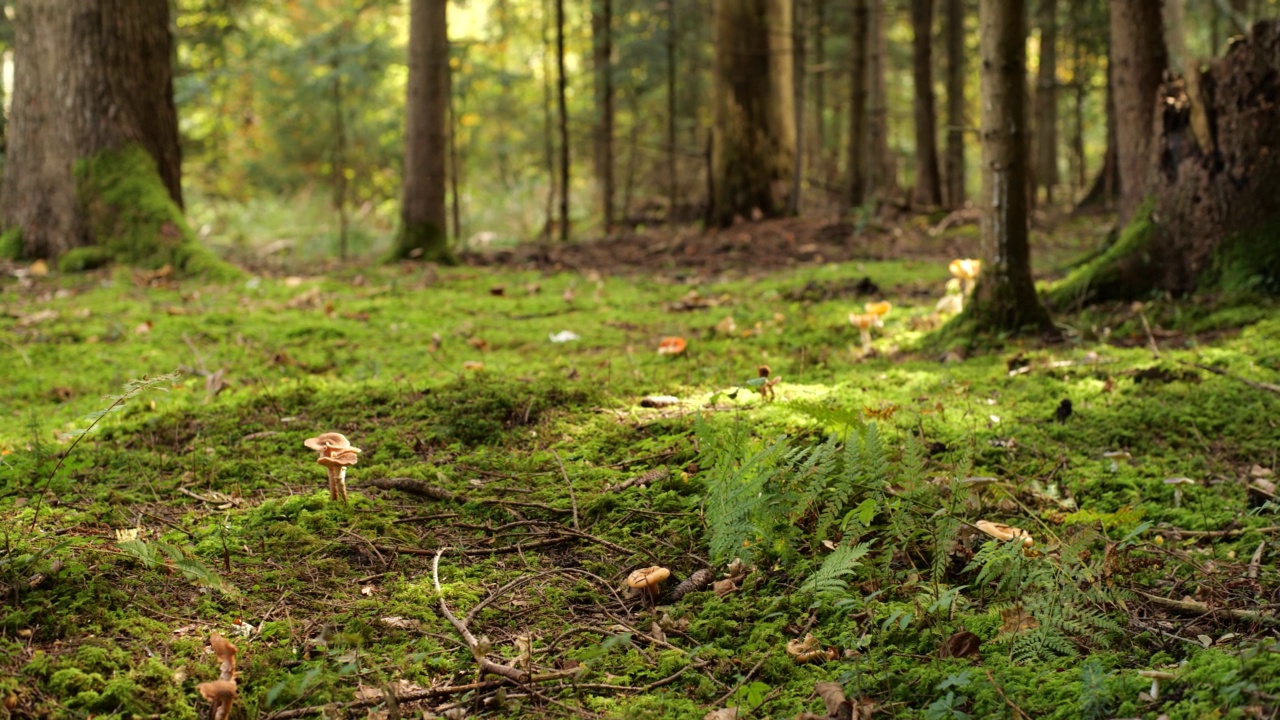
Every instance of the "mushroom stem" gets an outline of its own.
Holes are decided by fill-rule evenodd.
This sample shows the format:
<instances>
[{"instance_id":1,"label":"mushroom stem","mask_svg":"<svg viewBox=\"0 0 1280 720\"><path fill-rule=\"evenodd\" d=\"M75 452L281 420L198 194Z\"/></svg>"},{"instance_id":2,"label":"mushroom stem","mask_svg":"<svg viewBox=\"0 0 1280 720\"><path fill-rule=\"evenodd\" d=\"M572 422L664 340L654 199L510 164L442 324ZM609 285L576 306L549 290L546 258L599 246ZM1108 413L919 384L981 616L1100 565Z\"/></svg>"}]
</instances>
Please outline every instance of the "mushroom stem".
<instances>
[{"instance_id":1,"label":"mushroom stem","mask_svg":"<svg viewBox=\"0 0 1280 720\"><path fill-rule=\"evenodd\" d=\"M1159 700L1159 690L1160 678L1156 677L1153 677L1151 686L1149 694L1153 700Z\"/></svg>"},{"instance_id":2,"label":"mushroom stem","mask_svg":"<svg viewBox=\"0 0 1280 720\"><path fill-rule=\"evenodd\" d=\"M330 500L334 501L338 499L337 486L337 468L331 466L326 468L328 476L330 496Z\"/></svg>"},{"instance_id":3,"label":"mushroom stem","mask_svg":"<svg viewBox=\"0 0 1280 720\"><path fill-rule=\"evenodd\" d=\"M1174 497L1173 508L1180 508L1181 503L1182 499L1182 489L1179 487L1175 487L1174 493Z\"/></svg>"},{"instance_id":4,"label":"mushroom stem","mask_svg":"<svg viewBox=\"0 0 1280 720\"><path fill-rule=\"evenodd\" d=\"M863 352L870 352L872 340L869 328L860 328L860 333Z\"/></svg>"},{"instance_id":5,"label":"mushroom stem","mask_svg":"<svg viewBox=\"0 0 1280 720\"><path fill-rule=\"evenodd\" d=\"M337 470L337 476L335 484L336 492L336 499L347 502L348 500L345 481L346 467L339 467Z\"/></svg>"}]
</instances>

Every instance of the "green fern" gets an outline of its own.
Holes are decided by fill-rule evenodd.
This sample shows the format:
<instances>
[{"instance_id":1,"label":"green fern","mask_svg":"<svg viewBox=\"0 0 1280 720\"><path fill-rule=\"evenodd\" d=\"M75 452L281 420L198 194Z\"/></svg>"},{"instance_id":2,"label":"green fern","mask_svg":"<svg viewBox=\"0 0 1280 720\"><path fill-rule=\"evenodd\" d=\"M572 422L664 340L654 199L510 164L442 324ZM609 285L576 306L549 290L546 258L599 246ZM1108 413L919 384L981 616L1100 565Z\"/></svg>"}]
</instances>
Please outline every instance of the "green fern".
<instances>
[{"instance_id":1,"label":"green fern","mask_svg":"<svg viewBox=\"0 0 1280 720\"><path fill-rule=\"evenodd\" d=\"M826 557L818 569L803 582L800 589L804 593L810 593L820 600L828 600L848 595L848 583L846 578L854 575L861 559L870 551L871 543L866 542L855 545L840 545Z\"/></svg>"},{"instance_id":2,"label":"green fern","mask_svg":"<svg viewBox=\"0 0 1280 720\"><path fill-rule=\"evenodd\" d=\"M785 404L788 408L808 417L827 427L837 431L842 438L854 431L864 427L865 423L860 409L848 409L836 407L832 405L808 400L794 400Z\"/></svg>"},{"instance_id":3,"label":"green fern","mask_svg":"<svg viewBox=\"0 0 1280 720\"><path fill-rule=\"evenodd\" d=\"M196 559L189 556L179 547L160 541L147 542L140 539L118 541L117 546L127 554L141 562L145 568L150 569L170 564L181 572L185 577L199 585L206 587L225 588L223 579L215 572Z\"/></svg>"}]
</instances>

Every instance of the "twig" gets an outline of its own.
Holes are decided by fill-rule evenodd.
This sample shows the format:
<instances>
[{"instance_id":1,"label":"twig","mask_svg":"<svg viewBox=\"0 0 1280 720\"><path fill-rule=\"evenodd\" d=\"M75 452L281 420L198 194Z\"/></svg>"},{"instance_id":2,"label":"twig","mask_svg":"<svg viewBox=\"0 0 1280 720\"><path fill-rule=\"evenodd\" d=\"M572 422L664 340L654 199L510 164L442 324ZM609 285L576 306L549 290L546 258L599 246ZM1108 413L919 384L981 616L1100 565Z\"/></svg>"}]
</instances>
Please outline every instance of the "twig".
<instances>
[{"instance_id":1,"label":"twig","mask_svg":"<svg viewBox=\"0 0 1280 720\"><path fill-rule=\"evenodd\" d=\"M1222 376L1237 380L1247 385L1256 389L1268 391L1275 393L1280 393L1280 385L1250 380L1218 368L1197 363L1191 363L1183 361L1177 361L1181 364L1213 373Z\"/></svg>"},{"instance_id":2,"label":"twig","mask_svg":"<svg viewBox=\"0 0 1280 720\"><path fill-rule=\"evenodd\" d=\"M1256 532L1260 534L1268 534L1280 531L1280 526L1267 526L1259 528L1238 528L1225 530L1205 531L1197 531L1174 528L1159 529L1160 533L1167 536L1175 536L1189 538L1208 538L1233 537L1252 532Z\"/></svg>"},{"instance_id":3,"label":"twig","mask_svg":"<svg viewBox=\"0 0 1280 720\"><path fill-rule=\"evenodd\" d=\"M1170 599L1140 591L1134 591L1139 595L1162 607L1193 615L1208 615L1221 613L1240 620L1263 622L1267 624L1277 624L1277 618L1270 613L1230 608L1222 608L1214 609L1201 602L1176 600Z\"/></svg>"},{"instance_id":4,"label":"twig","mask_svg":"<svg viewBox=\"0 0 1280 720\"><path fill-rule=\"evenodd\" d=\"M766 652L754 666L742 677L740 681L714 703L716 707L723 705L728 698L741 687L747 683L762 666L765 661L770 657L770 653Z\"/></svg>"},{"instance_id":5,"label":"twig","mask_svg":"<svg viewBox=\"0 0 1280 720\"><path fill-rule=\"evenodd\" d=\"M1258 575L1262 558L1265 549L1266 541L1261 541L1251 557L1246 575L1250 579L1256 579Z\"/></svg>"},{"instance_id":6,"label":"twig","mask_svg":"<svg viewBox=\"0 0 1280 720\"><path fill-rule=\"evenodd\" d=\"M395 695L397 702L409 702L475 691L486 691L500 687L505 683L495 680L452 686L446 686L403 693ZM300 718L334 709L352 709L377 705L384 699L380 696L364 698L345 703L313 706L282 711L268 715L264 720L287 720L291 718Z\"/></svg>"},{"instance_id":7,"label":"twig","mask_svg":"<svg viewBox=\"0 0 1280 720\"><path fill-rule=\"evenodd\" d=\"M488 673L504 677L518 684L523 683L528 676L518 669L510 666L495 663L487 659L488 643L483 646L471 632L466 624L453 615L445 600L439 580L438 568L440 557L449 547L438 549L434 556L432 566L432 579L434 588L439 598L439 604L442 612L466 643L480 668L482 674Z\"/></svg>"},{"instance_id":8,"label":"twig","mask_svg":"<svg viewBox=\"0 0 1280 720\"><path fill-rule=\"evenodd\" d=\"M985 673L991 683L1001 698L1011 710L1013 714L1014 720L1031 720L1029 715L1009 699L1001 687L995 680L991 672L987 669Z\"/></svg>"},{"instance_id":9,"label":"twig","mask_svg":"<svg viewBox=\"0 0 1280 720\"><path fill-rule=\"evenodd\" d=\"M453 493L443 488L431 485L422 481L410 478L396 477L398 478L378 478L364 481L369 485L386 490L396 490L418 496L441 501L455 501L461 503L470 502L466 496Z\"/></svg>"},{"instance_id":10,"label":"twig","mask_svg":"<svg viewBox=\"0 0 1280 720\"><path fill-rule=\"evenodd\" d=\"M487 597L474 607L468 611L464 619L465 622L471 622L480 611L497 600L502 595L522 585L540 577L556 574L560 574L558 570L546 571L530 576L523 576L495 590Z\"/></svg>"},{"instance_id":11,"label":"twig","mask_svg":"<svg viewBox=\"0 0 1280 720\"><path fill-rule=\"evenodd\" d=\"M605 488L605 492L618 492L636 486L643 486L666 479L670 474L669 468L665 466L659 466L615 485L611 485Z\"/></svg>"},{"instance_id":12,"label":"twig","mask_svg":"<svg viewBox=\"0 0 1280 720\"><path fill-rule=\"evenodd\" d=\"M553 455L557 462L568 489L572 505L572 522L575 531L580 531L578 512L578 507L572 482L569 477L562 461L557 451L553 450Z\"/></svg>"},{"instance_id":13,"label":"twig","mask_svg":"<svg viewBox=\"0 0 1280 720\"><path fill-rule=\"evenodd\" d=\"M1138 313L1155 360L1161 360L1160 353L1144 311L1139 303L1138 308Z\"/></svg>"}]
</instances>

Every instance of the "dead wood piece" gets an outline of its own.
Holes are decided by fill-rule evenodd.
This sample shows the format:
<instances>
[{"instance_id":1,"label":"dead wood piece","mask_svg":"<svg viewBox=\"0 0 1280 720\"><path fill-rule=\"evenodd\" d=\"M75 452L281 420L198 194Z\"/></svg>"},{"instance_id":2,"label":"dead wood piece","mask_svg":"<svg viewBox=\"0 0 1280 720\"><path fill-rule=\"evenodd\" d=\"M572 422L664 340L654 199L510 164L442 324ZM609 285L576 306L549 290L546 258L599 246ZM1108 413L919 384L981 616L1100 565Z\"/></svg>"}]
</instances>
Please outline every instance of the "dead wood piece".
<instances>
[{"instance_id":1,"label":"dead wood piece","mask_svg":"<svg viewBox=\"0 0 1280 720\"><path fill-rule=\"evenodd\" d=\"M529 675L516 668L490 661L487 657L487 653L490 648L488 641L482 644L472 633L466 623L455 617L446 602L440 585L438 567L440 558L448 548L441 548L434 555L432 566L432 577L434 589L439 597L439 604L442 612L470 649L482 673L498 675L519 684L525 682Z\"/></svg>"},{"instance_id":2,"label":"dead wood piece","mask_svg":"<svg viewBox=\"0 0 1280 720\"><path fill-rule=\"evenodd\" d=\"M1254 381L1228 372L1219 368L1214 367L1197 363L1189 363L1179 360L1180 364L1186 365L1236 380L1256 389L1268 391L1275 393L1280 393L1280 386L1270 383Z\"/></svg>"},{"instance_id":3,"label":"dead wood piece","mask_svg":"<svg viewBox=\"0 0 1280 720\"><path fill-rule=\"evenodd\" d=\"M670 469L665 466L659 466L639 475L617 484L609 486L605 488L605 492L618 492L633 487L642 487L665 479L670 476Z\"/></svg>"},{"instance_id":4,"label":"dead wood piece","mask_svg":"<svg viewBox=\"0 0 1280 720\"><path fill-rule=\"evenodd\" d=\"M369 485L386 490L396 490L418 496L441 501L455 501L463 504L469 501L466 496L453 493L447 490L416 479L399 477L400 478L379 478L366 481Z\"/></svg>"},{"instance_id":5,"label":"dead wood piece","mask_svg":"<svg viewBox=\"0 0 1280 720\"><path fill-rule=\"evenodd\" d=\"M1278 624L1277 617L1270 613L1232 608L1212 608L1206 604L1199 602L1166 598L1141 591L1135 591L1139 595L1162 607L1184 613L1195 615L1210 615L1221 614L1240 620L1261 622L1270 625Z\"/></svg>"}]
</instances>

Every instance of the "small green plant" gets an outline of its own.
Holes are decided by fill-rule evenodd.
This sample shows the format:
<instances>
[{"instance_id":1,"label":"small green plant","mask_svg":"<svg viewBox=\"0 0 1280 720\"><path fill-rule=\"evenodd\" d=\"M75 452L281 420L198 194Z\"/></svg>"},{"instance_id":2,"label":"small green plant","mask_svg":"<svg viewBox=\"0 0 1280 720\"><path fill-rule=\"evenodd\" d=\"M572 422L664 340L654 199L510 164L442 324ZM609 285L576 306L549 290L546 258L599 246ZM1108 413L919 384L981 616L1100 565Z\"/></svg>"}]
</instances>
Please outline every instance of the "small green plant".
<instances>
[{"instance_id":1,"label":"small green plant","mask_svg":"<svg viewBox=\"0 0 1280 720\"><path fill-rule=\"evenodd\" d=\"M148 569L170 565L182 572L185 577L201 586L221 589L225 587L224 581L217 573L189 555L181 548L158 540L149 542L135 538L118 541L117 545L122 551L138 560Z\"/></svg>"},{"instance_id":2,"label":"small green plant","mask_svg":"<svg viewBox=\"0 0 1280 720\"><path fill-rule=\"evenodd\" d=\"M970 671L965 671L959 674L948 676L934 688L939 691L946 691L946 695L939 697L926 707L924 713L925 720L968 720L971 716L962 709L969 701L968 696L957 693L950 688L962 689L968 686L971 681Z\"/></svg>"}]
</instances>

